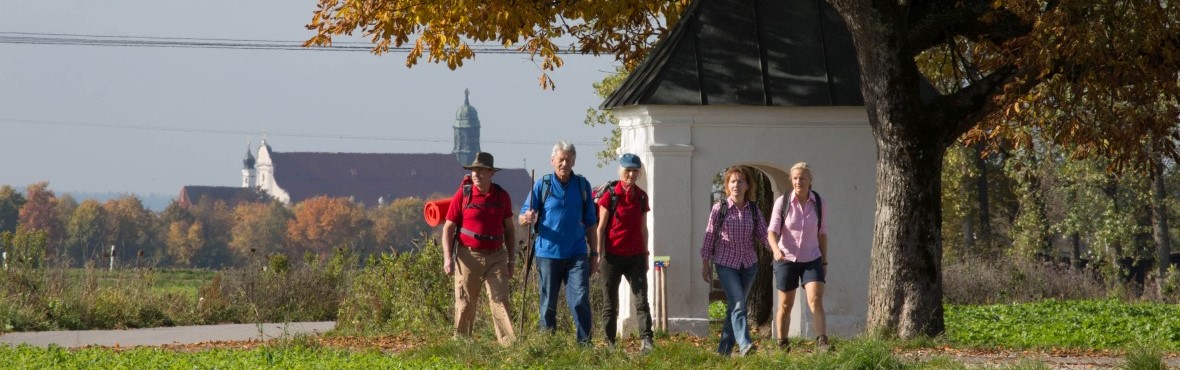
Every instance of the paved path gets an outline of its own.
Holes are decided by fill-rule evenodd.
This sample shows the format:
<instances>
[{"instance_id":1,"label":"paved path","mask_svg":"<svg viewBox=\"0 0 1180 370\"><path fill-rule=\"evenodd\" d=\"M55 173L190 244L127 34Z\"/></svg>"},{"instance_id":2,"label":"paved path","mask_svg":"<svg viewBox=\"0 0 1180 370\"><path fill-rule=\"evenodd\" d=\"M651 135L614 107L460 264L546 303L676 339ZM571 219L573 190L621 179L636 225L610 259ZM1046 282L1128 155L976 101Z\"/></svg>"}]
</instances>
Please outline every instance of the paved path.
<instances>
[{"instance_id":1,"label":"paved path","mask_svg":"<svg viewBox=\"0 0 1180 370\"><path fill-rule=\"evenodd\" d=\"M145 329L26 332L11 333L0 335L0 345L13 345L26 344L43 347L53 344L63 347L82 347L91 345L106 346L155 346L169 344L188 344L212 341L241 341L255 339L271 339L302 334L324 333L335 327L335 322L306 322L251 324L234 324L153 328Z\"/></svg>"}]
</instances>

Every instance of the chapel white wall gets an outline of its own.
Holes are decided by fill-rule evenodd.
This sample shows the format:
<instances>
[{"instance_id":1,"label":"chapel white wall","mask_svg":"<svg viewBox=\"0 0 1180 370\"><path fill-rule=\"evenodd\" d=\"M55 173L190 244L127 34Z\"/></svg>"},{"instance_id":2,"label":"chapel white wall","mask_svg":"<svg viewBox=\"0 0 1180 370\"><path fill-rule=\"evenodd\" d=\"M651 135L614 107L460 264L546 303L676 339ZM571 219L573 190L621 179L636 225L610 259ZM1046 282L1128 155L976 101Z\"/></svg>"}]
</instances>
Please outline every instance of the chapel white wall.
<instances>
[{"instance_id":1,"label":"chapel white wall","mask_svg":"<svg viewBox=\"0 0 1180 370\"><path fill-rule=\"evenodd\" d=\"M647 220L651 235L649 247L653 255L671 256L671 267L666 271L669 331L708 336L707 306L710 287L700 276L701 260L699 253L709 212L713 176L730 165L745 164L761 169L773 180L776 197L791 188L787 172L795 162L807 161L814 170L814 189L823 196L830 257L825 296L829 335L852 336L862 332L865 324L870 249L875 205L875 144L863 107L633 106L614 109L614 114L621 124L621 151L639 154L645 165L645 172L638 184L648 192L652 210ZM791 317L790 335L809 337L813 335L800 290ZM634 309L629 297L629 289L625 280L620 289L620 332L634 331Z\"/></svg>"}]
</instances>

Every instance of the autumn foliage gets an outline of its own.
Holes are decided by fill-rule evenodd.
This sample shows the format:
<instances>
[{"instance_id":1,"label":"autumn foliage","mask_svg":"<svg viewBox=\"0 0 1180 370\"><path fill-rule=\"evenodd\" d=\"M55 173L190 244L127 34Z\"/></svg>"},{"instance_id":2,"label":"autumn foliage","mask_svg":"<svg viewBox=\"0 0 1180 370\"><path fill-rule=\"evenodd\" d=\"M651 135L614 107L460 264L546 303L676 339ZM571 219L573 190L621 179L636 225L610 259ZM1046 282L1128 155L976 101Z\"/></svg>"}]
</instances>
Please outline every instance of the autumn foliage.
<instances>
[{"instance_id":1,"label":"autumn foliage","mask_svg":"<svg viewBox=\"0 0 1180 370\"><path fill-rule=\"evenodd\" d=\"M115 247L116 265L136 267L161 266L189 266L211 268L267 265L272 257L281 255L287 261L304 261L306 256L320 258L342 248L357 256L384 251L407 251L422 243L424 236L431 231L420 215L423 201L417 198L397 199L387 205L367 208L346 198L318 197L290 206L278 202L229 205L223 201L201 199L187 207L173 201L163 212L149 211L133 194L103 201L87 199L78 204L69 195L57 197L45 182L28 186L28 198L7 186L0 187L0 225L14 225L0 230L0 251L8 252L10 257L30 258L39 265L62 266L106 266L111 256L111 246Z\"/></svg>"},{"instance_id":2,"label":"autumn foliage","mask_svg":"<svg viewBox=\"0 0 1180 370\"><path fill-rule=\"evenodd\" d=\"M294 208L294 218L288 222L287 239L297 246L295 252L309 252L315 254L325 254L334 248L355 248L360 240L359 236L361 224L364 218L363 213L359 206L345 199L319 196L304 201Z\"/></svg>"},{"instance_id":3,"label":"autumn foliage","mask_svg":"<svg viewBox=\"0 0 1180 370\"><path fill-rule=\"evenodd\" d=\"M553 88L553 81L546 73L564 65L560 54L570 52L598 55L612 55L630 68L641 62L657 38L667 32L669 25L674 24L688 0L633 1L599 0L581 1L532 1L492 0L461 3L445 1L379 0L344 1L336 0L320 0L307 28L317 33L305 42L304 46L330 46L335 35L350 35L357 29L372 40L374 53L381 54L389 51L391 47L411 45L405 60L407 67L415 65L423 58L432 63L445 63L451 70L462 66L464 61L476 56L472 45L490 44L528 54L539 61L541 72L540 83L543 88Z\"/></svg>"}]
</instances>

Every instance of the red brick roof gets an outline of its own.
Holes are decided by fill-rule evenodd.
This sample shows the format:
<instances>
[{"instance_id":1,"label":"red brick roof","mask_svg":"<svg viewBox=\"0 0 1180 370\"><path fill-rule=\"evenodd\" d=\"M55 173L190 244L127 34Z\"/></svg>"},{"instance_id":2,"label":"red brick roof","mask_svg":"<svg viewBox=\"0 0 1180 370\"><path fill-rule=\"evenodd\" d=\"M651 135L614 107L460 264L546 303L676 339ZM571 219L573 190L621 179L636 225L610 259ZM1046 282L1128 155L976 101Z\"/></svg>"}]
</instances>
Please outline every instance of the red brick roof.
<instances>
[{"instance_id":1,"label":"red brick roof","mask_svg":"<svg viewBox=\"0 0 1180 370\"><path fill-rule=\"evenodd\" d=\"M176 201L183 206L190 206L198 202L204 197L211 201L224 201L231 207L241 203L268 202L271 198L262 192L255 189L236 187L214 186L183 186Z\"/></svg>"},{"instance_id":2,"label":"red brick roof","mask_svg":"<svg viewBox=\"0 0 1180 370\"><path fill-rule=\"evenodd\" d=\"M367 153L328 153L298 152L292 153L270 152L274 168L274 176L278 186L288 193L293 204L321 194L332 197L350 197L369 206L376 205L378 198L383 197L386 202L399 198L412 197L426 198L434 193L453 194L463 175L470 172L460 167L453 154ZM525 169L506 169L496 174L493 181L509 192L514 203L520 204L531 187L530 179Z\"/></svg>"}]
</instances>

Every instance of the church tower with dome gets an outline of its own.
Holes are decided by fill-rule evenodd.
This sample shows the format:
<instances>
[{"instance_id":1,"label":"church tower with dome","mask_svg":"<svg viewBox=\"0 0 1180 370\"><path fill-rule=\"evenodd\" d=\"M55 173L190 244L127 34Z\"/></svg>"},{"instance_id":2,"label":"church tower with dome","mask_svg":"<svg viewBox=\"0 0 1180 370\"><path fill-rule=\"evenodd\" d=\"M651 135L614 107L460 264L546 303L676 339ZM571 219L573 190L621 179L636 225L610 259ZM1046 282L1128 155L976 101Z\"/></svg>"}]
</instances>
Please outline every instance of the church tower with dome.
<instances>
[{"instance_id":1,"label":"church tower with dome","mask_svg":"<svg viewBox=\"0 0 1180 370\"><path fill-rule=\"evenodd\" d=\"M256 160L253 154L252 156L250 143L248 141L247 145L245 157L243 160L242 179L242 188L251 188L255 187L255 168Z\"/></svg>"},{"instance_id":2,"label":"church tower with dome","mask_svg":"<svg viewBox=\"0 0 1180 370\"><path fill-rule=\"evenodd\" d=\"M265 202L276 200L289 206L317 196L347 198L368 206L382 206L396 199L415 197L424 199L455 188L457 179L470 172L461 168L472 163L476 154L480 151L480 123L476 110L469 102L469 91L465 90L465 101L456 114L454 124L454 142L452 152L418 153L286 152L275 152L266 138L262 140L255 153L249 149L251 145L247 143L247 152L241 162L241 185L236 187L187 185L182 187L177 200L183 207L196 204L205 198L211 201L223 201L228 205ZM511 194L527 194L533 182L524 168L505 168L496 175L497 183Z\"/></svg>"},{"instance_id":3,"label":"church tower with dome","mask_svg":"<svg viewBox=\"0 0 1180 370\"><path fill-rule=\"evenodd\" d=\"M452 153L454 154L459 164L464 166L469 165L473 162L476 153L480 152L480 123L476 109L470 105L469 98L469 90L465 89L465 96L464 103L457 111L454 126L454 145Z\"/></svg>"}]
</instances>

